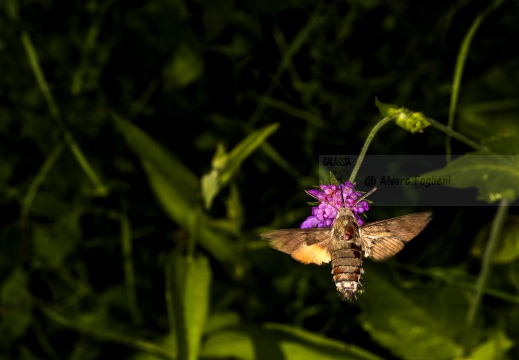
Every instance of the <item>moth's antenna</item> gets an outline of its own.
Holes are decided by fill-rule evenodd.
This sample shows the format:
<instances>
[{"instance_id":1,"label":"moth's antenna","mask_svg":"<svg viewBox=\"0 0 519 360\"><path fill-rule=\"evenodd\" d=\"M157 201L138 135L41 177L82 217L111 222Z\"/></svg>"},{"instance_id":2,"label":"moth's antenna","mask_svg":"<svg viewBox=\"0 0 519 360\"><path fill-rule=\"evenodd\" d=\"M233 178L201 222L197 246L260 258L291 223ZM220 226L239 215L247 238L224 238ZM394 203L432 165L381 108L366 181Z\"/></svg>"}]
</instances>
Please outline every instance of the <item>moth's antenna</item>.
<instances>
[{"instance_id":1,"label":"moth's antenna","mask_svg":"<svg viewBox=\"0 0 519 360\"><path fill-rule=\"evenodd\" d=\"M340 189L341 191L341 195L342 207L345 208L344 199L343 187L342 184L339 184Z\"/></svg>"},{"instance_id":2,"label":"moth's antenna","mask_svg":"<svg viewBox=\"0 0 519 360\"><path fill-rule=\"evenodd\" d=\"M340 210L334 205L326 201L325 201L310 193L309 191L305 190L306 193L310 196L314 198L320 202L323 202L330 206L331 206L337 210L338 211Z\"/></svg>"},{"instance_id":3,"label":"moth's antenna","mask_svg":"<svg viewBox=\"0 0 519 360\"><path fill-rule=\"evenodd\" d=\"M365 194L355 202L354 206L355 206L362 201L367 197L373 193L373 192L377 190L377 188L375 187L370 190L370 191Z\"/></svg>"}]
</instances>

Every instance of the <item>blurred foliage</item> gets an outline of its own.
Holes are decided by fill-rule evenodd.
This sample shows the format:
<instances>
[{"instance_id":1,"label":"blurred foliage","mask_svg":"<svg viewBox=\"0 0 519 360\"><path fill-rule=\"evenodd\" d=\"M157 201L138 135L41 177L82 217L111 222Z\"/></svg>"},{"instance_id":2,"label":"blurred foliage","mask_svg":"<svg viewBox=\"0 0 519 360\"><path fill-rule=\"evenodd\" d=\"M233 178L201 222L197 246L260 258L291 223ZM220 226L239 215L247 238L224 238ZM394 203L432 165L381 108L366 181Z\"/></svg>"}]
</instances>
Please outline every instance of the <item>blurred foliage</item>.
<instances>
[{"instance_id":1,"label":"blurred foliage","mask_svg":"<svg viewBox=\"0 0 519 360\"><path fill-rule=\"evenodd\" d=\"M398 0L288 1L179 0L54 2L49 0L6 1L0 2L0 207L2 214L0 253L0 358L29 359L484 359L519 359L519 252L516 201L518 194L519 60L515 42L519 35L519 3L515 0L486 2L464 0L431 4ZM308 198L303 191L319 183L319 154L358 154L366 140L368 154L462 154L431 174L454 177L453 189L497 206L445 207L434 209L435 219L397 258L381 265L365 261L365 291L354 304L340 302L327 267L305 266L269 248L257 235L268 228L295 227L309 215ZM369 219L380 219L419 210L412 208L377 208L375 193ZM389 118L383 123L375 105L376 96L393 110L416 116Z\"/></svg>"}]
</instances>

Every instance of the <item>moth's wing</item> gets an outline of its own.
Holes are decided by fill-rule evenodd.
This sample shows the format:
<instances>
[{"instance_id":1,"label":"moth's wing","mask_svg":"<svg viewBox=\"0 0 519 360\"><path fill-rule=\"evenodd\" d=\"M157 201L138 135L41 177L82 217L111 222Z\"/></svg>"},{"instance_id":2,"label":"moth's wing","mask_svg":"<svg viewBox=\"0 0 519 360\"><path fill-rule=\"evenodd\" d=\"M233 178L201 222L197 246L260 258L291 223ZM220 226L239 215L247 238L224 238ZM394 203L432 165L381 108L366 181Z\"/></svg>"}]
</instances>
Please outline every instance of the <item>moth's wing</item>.
<instances>
[{"instance_id":1,"label":"moth's wing","mask_svg":"<svg viewBox=\"0 0 519 360\"><path fill-rule=\"evenodd\" d=\"M263 238L268 239L270 244L273 248L291 255L296 260L306 264L313 263L319 265L330 262L331 256L330 248L331 238L331 229L325 228L313 228L311 229L284 229L267 232L260 235Z\"/></svg>"},{"instance_id":2,"label":"moth's wing","mask_svg":"<svg viewBox=\"0 0 519 360\"><path fill-rule=\"evenodd\" d=\"M415 213L385 220L369 223L360 228L362 246L367 257L371 257L376 261L383 261L393 256L403 249L404 245L418 235L422 231L432 218L432 213L428 212Z\"/></svg>"}]
</instances>

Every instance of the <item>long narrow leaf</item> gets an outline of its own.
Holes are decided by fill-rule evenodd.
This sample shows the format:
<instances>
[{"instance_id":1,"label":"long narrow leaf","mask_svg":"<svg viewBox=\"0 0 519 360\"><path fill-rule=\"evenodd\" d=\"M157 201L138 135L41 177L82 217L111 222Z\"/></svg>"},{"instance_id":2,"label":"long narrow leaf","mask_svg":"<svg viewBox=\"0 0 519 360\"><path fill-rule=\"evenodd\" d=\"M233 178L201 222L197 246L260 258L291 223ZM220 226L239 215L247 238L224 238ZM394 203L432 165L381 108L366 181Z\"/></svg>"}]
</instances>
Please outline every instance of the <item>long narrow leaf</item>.
<instances>
[{"instance_id":1,"label":"long narrow leaf","mask_svg":"<svg viewBox=\"0 0 519 360\"><path fill-rule=\"evenodd\" d=\"M198 239L201 245L207 249L211 254L224 263L235 258L235 247L221 231L216 231L212 225L213 221L203 214L199 202L199 182L196 176L177 159L138 127L114 114L115 123L135 153L139 156L147 175L155 195L169 217L178 224L186 228L192 237Z\"/></svg>"},{"instance_id":2,"label":"long narrow leaf","mask_svg":"<svg viewBox=\"0 0 519 360\"><path fill-rule=\"evenodd\" d=\"M204 257L195 258L191 257L186 257L179 254L173 254L171 270L173 273L171 277L172 283L172 299L178 346L178 359L194 360L198 358L201 339L208 312L209 304L209 290L211 278L211 272L208 260Z\"/></svg>"}]
</instances>

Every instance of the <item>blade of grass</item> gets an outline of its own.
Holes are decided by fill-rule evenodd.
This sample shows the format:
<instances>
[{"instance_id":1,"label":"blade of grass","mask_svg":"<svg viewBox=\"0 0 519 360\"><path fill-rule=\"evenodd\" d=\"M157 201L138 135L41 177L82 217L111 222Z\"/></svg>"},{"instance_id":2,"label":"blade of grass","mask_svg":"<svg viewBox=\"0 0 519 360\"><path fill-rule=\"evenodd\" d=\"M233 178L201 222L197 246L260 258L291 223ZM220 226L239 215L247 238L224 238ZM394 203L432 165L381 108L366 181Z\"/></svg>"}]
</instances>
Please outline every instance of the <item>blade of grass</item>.
<instances>
[{"instance_id":1,"label":"blade of grass","mask_svg":"<svg viewBox=\"0 0 519 360\"><path fill-rule=\"evenodd\" d=\"M77 95L81 94L83 85L83 80L87 71L88 60L90 57L91 52L95 45L101 28L101 23L104 16L113 3L113 0L102 1L97 14L96 14L87 34L82 51L81 58L78 66L73 75L71 89L72 94Z\"/></svg>"},{"instance_id":2,"label":"blade of grass","mask_svg":"<svg viewBox=\"0 0 519 360\"><path fill-rule=\"evenodd\" d=\"M97 175L87 160L83 153L66 127L62 119L61 115L52 95L49 87L39 63L38 56L29 35L25 32L22 32L21 36L21 40L26 52L28 60L40 90L49 108L52 117L60 130L63 134L65 140L76 160L94 186L97 194L101 196L105 196L109 193L107 189L102 183Z\"/></svg>"}]
</instances>

